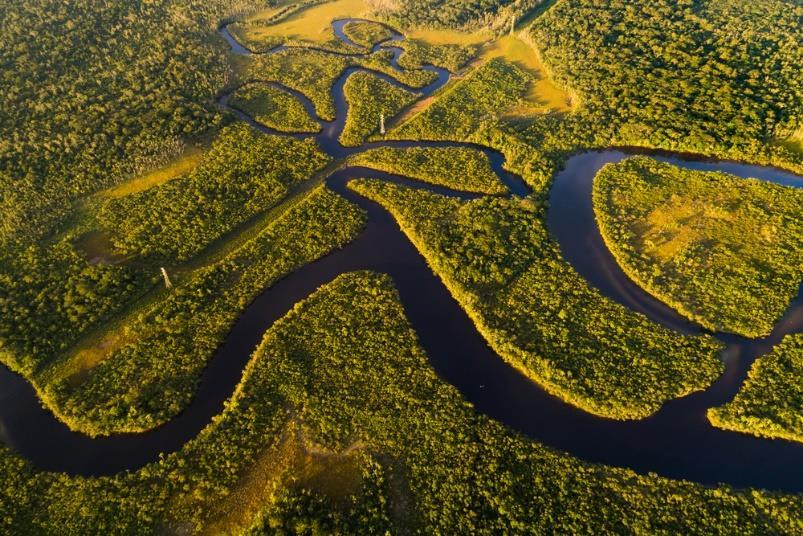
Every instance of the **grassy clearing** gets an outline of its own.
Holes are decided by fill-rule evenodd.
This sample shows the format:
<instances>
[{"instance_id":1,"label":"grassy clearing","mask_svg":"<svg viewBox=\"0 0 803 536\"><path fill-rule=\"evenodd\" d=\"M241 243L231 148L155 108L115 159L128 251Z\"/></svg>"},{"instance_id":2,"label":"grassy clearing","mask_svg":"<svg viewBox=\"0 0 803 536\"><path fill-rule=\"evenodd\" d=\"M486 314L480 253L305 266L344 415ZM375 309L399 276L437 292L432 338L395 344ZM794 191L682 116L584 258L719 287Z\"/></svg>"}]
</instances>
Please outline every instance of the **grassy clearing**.
<instances>
[{"instance_id":1,"label":"grassy clearing","mask_svg":"<svg viewBox=\"0 0 803 536\"><path fill-rule=\"evenodd\" d=\"M405 148L397 149L384 147L363 152L351 157L348 164L366 167L417 179L426 182L462 191L490 194L503 194L508 191L491 168L490 162L484 153L471 148L461 147L426 148Z\"/></svg>"},{"instance_id":2,"label":"grassy clearing","mask_svg":"<svg viewBox=\"0 0 803 536\"><path fill-rule=\"evenodd\" d=\"M531 77L526 71L499 58L493 58L460 80L451 85L439 94L437 100L390 132L388 136L398 139L423 139L468 140L482 125L499 117L520 104L526 94Z\"/></svg>"},{"instance_id":3,"label":"grassy clearing","mask_svg":"<svg viewBox=\"0 0 803 536\"><path fill-rule=\"evenodd\" d=\"M112 198L119 198L144 191L190 172L200 164L205 153L205 148L194 146L188 146L181 155L164 166L152 171L131 179L102 193L102 195Z\"/></svg>"},{"instance_id":4,"label":"grassy clearing","mask_svg":"<svg viewBox=\"0 0 803 536\"><path fill-rule=\"evenodd\" d=\"M803 384L800 379L803 375L803 335L796 334L788 336L768 354L759 358L752 366L747 379L734 399L722 407L708 409L708 417L713 425L721 428L759 436L803 442Z\"/></svg>"},{"instance_id":5,"label":"grassy clearing","mask_svg":"<svg viewBox=\"0 0 803 536\"><path fill-rule=\"evenodd\" d=\"M567 112L571 111L571 99L569 94L559 88L550 80L546 70L540 59L539 55L534 48L517 36L508 35L495 40L484 48L480 57L481 60L487 60L492 58L501 57L530 74L532 78L530 85L521 105L510 111L510 115L515 116L526 115L548 111Z\"/></svg>"},{"instance_id":6,"label":"grassy clearing","mask_svg":"<svg viewBox=\"0 0 803 536\"><path fill-rule=\"evenodd\" d=\"M551 240L530 200L486 197L466 202L376 180L365 180L349 183L356 191L386 207L459 302L491 345L504 359L558 397L595 415L618 419L645 418L659 409L664 402L707 387L721 374L723 366L717 355L721 345L710 336L686 337L659 326L624 307L605 298L592 288L562 259L557 245Z\"/></svg>"},{"instance_id":7,"label":"grassy clearing","mask_svg":"<svg viewBox=\"0 0 803 536\"><path fill-rule=\"evenodd\" d=\"M325 2L305 8L274 24L269 23L271 16L275 14L275 7L247 18L241 23L235 24L230 27L246 46L259 49L268 48L284 42L292 41L307 42L315 44L328 44L337 45L331 26L333 20L349 17L358 17L365 14L367 7L363 0L337 0L329 2Z\"/></svg>"},{"instance_id":8,"label":"grassy clearing","mask_svg":"<svg viewBox=\"0 0 803 536\"><path fill-rule=\"evenodd\" d=\"M644 157L636 157L604 168L594 182L595 213L605 242L627 274L649 292L687 317L710 329L726 331L752 337L767 335L796 294L803 275L803 224L800 213L803 202L803 190L728 175L687 170Z\"/></svg>"}]
</instances>

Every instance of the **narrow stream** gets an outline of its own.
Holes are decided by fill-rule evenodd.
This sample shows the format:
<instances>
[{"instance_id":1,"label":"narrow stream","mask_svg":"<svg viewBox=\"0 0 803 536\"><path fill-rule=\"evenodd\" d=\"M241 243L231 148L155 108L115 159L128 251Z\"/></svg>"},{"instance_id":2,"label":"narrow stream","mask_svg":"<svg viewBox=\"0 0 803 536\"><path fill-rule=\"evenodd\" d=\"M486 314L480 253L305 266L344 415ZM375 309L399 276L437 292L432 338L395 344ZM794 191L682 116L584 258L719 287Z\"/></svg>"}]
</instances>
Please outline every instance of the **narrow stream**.
<instances>
[{"instance_id":1,"label":"narrow stream","mask_svg":"<svg viewBox=\"0 0 803 536\"><path fill-rule=\"evenodd\" d=\"M350 178L373 177L464 199L478 197L368 169L351 167L337 170L325 180L331 189L368 212L367 228L349 245L292 273L263 292L243 312L203 373L196 395L185 411L163 426L145 433L93 439L70 430L41 405L34 390L23 378L0 366L0 438L41 469L84 475L101 475L136 469L182 447L217 415L241 378L242 370L268 327L316 289L344 272L366 269L389 274L398 289L406 313L438 375L456 387L477 410L538 441L586 460L708 484L726 483L738 487L757 487L790 492L803 492L803 445L786 441L761 439L710 427L704 410L732 399L754 359L770 350L784 334L803 331L803 299L799 296L767 339L749 340L727 334L714 334L729 346L725 352L726 372L707 390L669 402L654 416L638 421L615 421L592 416L550 395L508 365L492 351L464 312L385 209L346 188ZM594 219L591 195L593 179L602 164L621 160L636 151L608 150L580 153L570 158L553 183L547 222L567 261L594 287L608 297L681 333L698 333L700 329L646 293L626 277L604 245ZM521 179L503 170L504 158L499 152L472 144L448 142L374 142L355 149L341 147L337 140L348 110L341 90L348 75L362 68L349 68L335 83L336 121L321 123L322 131L314 136L326 152L337 158L379 146L405 147L469 146L483 151L491 160L493 169L515 196L529 193ZM801 187L803 178L769 168L656 154L657 158L694 169L716 170ZM436 81L417 92L428 96L448 81L449 72L428 66L439 75ZM251 53L232 38L225 26L221 30L235 53ZM334 22L335 35L348 44L343 32L346 20ZM235 115L266 132L272 132L235 109ZM396 68L401 49L395 48L393 64ZM227 108L227 95L218 101ZM307 98L301 100L312 111Z\"/></svg>"}]
</instances>

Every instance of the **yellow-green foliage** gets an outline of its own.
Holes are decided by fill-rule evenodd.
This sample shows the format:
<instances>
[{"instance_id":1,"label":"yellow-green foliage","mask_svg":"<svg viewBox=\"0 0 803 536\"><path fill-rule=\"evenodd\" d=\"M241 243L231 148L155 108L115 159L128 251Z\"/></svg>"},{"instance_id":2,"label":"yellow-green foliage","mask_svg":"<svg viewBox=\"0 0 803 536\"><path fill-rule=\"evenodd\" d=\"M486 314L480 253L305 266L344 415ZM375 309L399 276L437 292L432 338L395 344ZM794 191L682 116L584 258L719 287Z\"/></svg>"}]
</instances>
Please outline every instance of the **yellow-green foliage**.
<instances>
[{"instance_id":1,"label":"yellow-green foliage","mask_svg":"<svg viewBox=\"0 0 803 536\"><path fill-rule=\"evenodd\" d=\"M681 1L675 0L579 0L557 2L528 28L558 84L578 94L580 104L591 117L590 128L611 125L615 144L649 146L709 154L716 152L737 159L764 157L781 153L780 147L767 147L766 140L793 127L803 118L803 33L803 5L782 0Z\"/></svg>"},{"instance_id":2,"label":"yellow-green foliage","mask_svg":"<svg viewBox=\"0 0 803 536\"><path fill-rule=\"evenodd\" d=\"M559 247L552 241L529 200L488 198L465 202L388 183L368 180L353 183L356 190L386 207L474 321L489 343L502 357L557 396L594 414L617 419L642 418L656 411L666 401L709 386L724 369L717 355L720 345L710 336L681 336L599 295L560 257Z\"/></svg>"},{"instance_id":3,"label":"yellow-green foliage","mask_svg":"<svg viewBox=\"0 0 803 536\"><path fill-rule=\"evenodd\" d=\"M503 194L507 191L494 172L486 155L480 151L466 147L420 147L398 148L382 147L359 153L350 159L350 164L367 167L408 177L462 191L490 194Z\"/></svg>"},{"instance_id":4,"label":"yellow-green foliage","mask_svg":"<svg viewBox=\"0 0 803 536\"><path fill-rule=\"evenodd\" d=\"M91 479L37 471L6 449L0 447L0 531L22 534L159 533L178 527L189 533L223 526L239 529L250 524L254 534L298 531L300 527L314 527L320 534L400 534L413 528L424 534L494 534L515 533L602 534L617 533L674 534L797 533L803 530L803 503L799 496L784 496L757 491L744 493L632 473L623 469L594 466L541 446L474 412L455 389L442 381L428 363L388 277L367 273L343 274L303 301L268 331L224 412L180 450L138 471ZM228 518L227 501L247 495L256 474L273 461L275 469L260 498L244 505L256 508ZM306 467L283 462L284 445L296 443L317 454ZM331 481L345 478L357 486L332 486ZM324 463L328 460L354 460L346 464Z\"/></svg>"},{"instance_id":5,"label":"yellow-green foliage","mask_svg":"<svg viewBox=\"0 0 803 536\"><path fill-rule=\"evenodd\" d=\"M350 241L359 232L364 219L359 210L325 188L320 187L253 238L218 262L199 270L176 285L160 300L141 312L133 324L122 328L129 336L129 342L113 349L102 363L85 373L77 386L45 376L50 385L37 387L46 392L46 400L59 417L72 427L93 435L146 430L164 422L177 414L187 404L195 389L198 376L240 312L254 297L281 277Z\"/></svg>"},{"instance_id":6,"label":"yellow-green foliage","mask_svg":"<svg viewBox=\"0 0 803 536\"><path fill-rule=\"evenodd\" d=\"M270 55L256 57L249 66L249 77L260 80L278 82L303 94L311 100L319 117L328 121L334 119L335 111L331 90L334 83L345 69L350 66L360 66L379 71L397 79L406 84L417 87L422 87L433 80L434 74L427 71L397 71L391 67L389 60L391 55L388 50L365 57L335 55L320 51L292 48Z\"/></svg>"},{"instance_id":7,"label":"yellow-green foliage","mask_svg":"<svg viewBox=\"0 0 803 536\"><path fill-rule=\"evenodd\" d=\"M437 100L423 111L391 132L391 136L402 139L446 139L459 140L468 139L483 123L501 115L514 106L520 103L528 88L531 78L526 72L500 58L494 58L445 90Z\"/></svg>"},{"instance_id":8,"label":"yellow-green foliage","mask_svg":"<svg viewBox=\"0 0 803 536\"><path fill-rule=\"evenodd\" d=\"M286 196L293 185L309 177L329 162L329 158L318 148L314 140L297 140L293 138L263 135L242 123L223 130L205 155L202 164L186 175L145 191L120 198L105 200L99 215L100 223L111 232L114 245L122 254L157 257L171 261L187 259L227 232L256 214L269 208Z\"/></svg>"},{"instance_id":9,"label":"yellow-green foliage","mask_svg":"<svg viewBox=\"0 0 803 536\"><path fill-rule=\"evenodd\" d=\"M764 437L777 438L803 442L803 384L800 379L803 375L803 335L797 334L788 336L768 354L761 357L753 364L747 379L733 400L722 407L708 409L708 417L713 425L722 428Z\"/></svg>"},{"instance_id":10,"label":"yellow-green foliage","mask_svg":"<svg viewBox=\"0 0 803 536\"><path fill-rule=\"evenodd\" d=\"M754 337L768 334L796 294L803 275L803 190L756 180L746 180L722 173L707 173L683 169L645 157L635 157L604 168L594 182L594 203L597 220L606 243L628 275L655 296L705 327Z\"/></svg>"},{"instance_id":11,"label":"yellow-green foliage","mask_svg":"<svg viewBox=\"0 0 803 536\"><path fill-rule=\"evenodd\" d=\"M399 58L399 65L404 68L411 69L419 68L423 65L433 65L447 69L454 73L467 65L478 53L480 46L474 43L459 44L432 44L420 39L406 39L392 44L405 50Z\"/></svg>"},{"instance_id":12,"label":"yellow-green foliage","mask_svg":"<svg viewBox=\"0 0 803 536\"><path fill-rule=\"evenodd\" d=\"M320 126L308 113L301 102L293 95L274 86L265 84L249 84L240 88L232 94L229 104L234 107L246 113L258 122L278 131L287 132L316 132L320 131Z\"/></svg>"},{"instance_id":13,"label":"yellow-green foliage","mask_svg":"<svg viewBox=\"0 0 803 536\"><path fill-rule=\"evenodd\" d=\"M372 135L379 133L381 117L384 115L386 123L403 109L416 100L417 96L413 93L390 83L370 73L358 72L350 76L344 86L344 92L348 105L348 110L345 125L339 139L340 143L346 146L354 147L361 144Z\"/></svg>"},{"instance_id":14,"label":"yellow-green foliage","mask_svg":"<svg viewBox=\"0 0 803 536\"><path fill-rule=\"evenodd\" d=\"M345 35L352 41L366 48L370 48L379 43L388 40L393 36L393 32L389 28L382 24L370 21L355 21L345 25L343 29Z\"/></svg>"}]
</instances>

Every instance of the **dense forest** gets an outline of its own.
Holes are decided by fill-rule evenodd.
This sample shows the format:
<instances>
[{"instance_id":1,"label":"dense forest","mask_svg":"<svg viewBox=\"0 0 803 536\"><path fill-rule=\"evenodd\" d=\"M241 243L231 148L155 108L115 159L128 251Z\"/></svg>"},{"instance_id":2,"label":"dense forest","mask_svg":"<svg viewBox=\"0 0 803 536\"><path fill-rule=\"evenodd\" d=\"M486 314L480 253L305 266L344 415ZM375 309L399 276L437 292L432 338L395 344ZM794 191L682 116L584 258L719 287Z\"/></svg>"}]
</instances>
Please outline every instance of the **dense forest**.
<instances>
[{"instance_id":1,"label":"dense forest","mask_svg":"<svg viewBox=\"0 0 803 536\"><path fill-rule=\"evenodd\" d=\"M227 1L167 0L119 2L37 0L30 2L5 2L0 22L0 81L5 99L0 111L0 202L4 208L0 227L0 246L10 241L28 243L50 229L69 209L74 198L117 182L174 153L183 138L201 135L220 121L207 104L228 76L224 49L213 34L219 19L257 4L248 0Z\"/></svg>"},{"instance_id":2,"label":"dense forest","mask_svg":"<svg viewBox=\"0 0 803 536\"><path fill-rule=\"evenodd\" d=\"M71 429L94 436L145 432L163 424L188 407L206 365L247 305L282 278L356 239L367 215L321 183L340 165L364 166L475 194L465 201L377 180L356 179L349 187L386 208L501 358L564 401L600 417L644 419L671 400L709 387L722 373L721 344L709 335L682 336L601 295L566 262L544 223L551 179L569 154L589 148L631 146L678 150L803 170L803 7L799 0L338 0L97 0L34 0L0 7L0 205L0 361L32 383L41 402ZM582 461L517 433L478 412L431 368L388 275L359 272L342 274L300 302L266 332L223 411L180 449L140 469L94 479L38 470L0 441L0 532L58 534L500 534L504 533L803 534L803 496L689 483ZM597 182L597 209L613 250L646 288L708 326L753 335L766 332L800 282L800 196L781 187L679 169L636 157L604 170ZM737 398L707 414L712 424L729 430L802 441L801 336L794 335L756 362ZM306 97L323 122L336 119L332 88L349 67L365 68L344 83L349 109L341 142L355 146L376 137L384 113L390 139L467 141L500 150L506 168L522 176L534 193L510 198L482 152L469 147L375 148L334 162L311 137L259 133L220 109L217 97L231 93L230 104L279 132L317 132L321 126L294 91ZM447 85L423 102L379 75L419 89L435 80L430 63L457 73ZM529 107L537 80L558 84L572 105ZM225 24L236 38L258 53L284 42L288 47L269 55L233 56L217 30ZM391 36L390 27L416 36L399 42L401 71L391 67L392 51L369 48ZM669 260L646 256L685 232L689 248ZM335 39L330 22L346 14L383 20L346 24L344 32L357 46ZM279 36L277 23L289 21L298 33ZM498 45L503 41L520 44L515 55Z\"/></svg>"},{"instance_id":3,"label":"dense forest","mask_svg":"<svg viewBox=\"0 0 803 536\"><path fill-rule=\"evenodd\" d=\"M504 194L508 191L492 170L488 157L478 150L466 147L420 147L398 148L381 147L358 153L349 159L350 164L367 167L416 179L425 182L443 186L459 191L489 194Z\"/></svg>"},{"instance_id":4,"label":"dense forest","mask_svg":"<svg viewBox=\"0 0 803 536\"><path fill-rule=\"evenodd\" d=\"M797 334L788 336L768 354L761 357L754 363L745 382L733 400L723 406L709 409L708 417L712 424L722 428L755 435L803 442L803 387L799 379L803 373L803 335Z\"/></svg>"},{"instance_id":5,"label":"dense forest","mask_svg":"<svg viewBox=\"0 0 803 536\"><path fill-rule=\"evenodd\" d=\"M644 157L637 157L604 167L594 181L594 206L601 233L608 247L626 273L642 287L689 318L710 329L754 337L767 336L797 293L803 274L803 222L800 217L803 206L803 190L771 184L765 181L744 179L722 173L706 173L685 169Z\"/></svg>"},{"instance_id":6,"label":"dense forest","mask_svg":"<svg viewBox=\"0 0 803 536\"><path fill-rule=\"evenodd\" d=\"M581 0L557 3L534 22L529 33L556 81L574 92L589 121L600 133L611 132L611 143L657 147L709 154L717 153L738 159L801 159L773 142L794 132L803 121L803 4L787 0L751 0L719 1L662 0L646 2L639 0Z\"/></svg>"},{"instance_id":7,"label":"dense forest","mask_svg":"<svg viewBox=\"0 0 803 536\"><path fill-rule=\"evenodd\" d=\"M650 322L646 318L600 296L560 256L559 249L549 236L530 200L486 198L466 202L375 180L354 183L354 189L386 207L469 315L498 354L555 395L594 414L620 419L642 418L658 410L664 401L707 387L723 371L717 355L719 344L709 336L686 337Z\"/></svg>"},{"instance_id":8,"label":"dense forest","mask_svg":"<svg viewBox=\"0 0 803 536\"><path fill-rule=\"evenodd\" d=\"M425 533L494 534L514 532L694 534L767 532L788 534L802 531L803 505L798 497L786 497L760 491L737 492L725 487L713 488L587 464L533 442L474 412L453 388L438 378L418 344L388 277L367 273L351 273L339 277L305 300L267 332L225 411L182 449L138 471L91 479L37 471L6 449L0 451L0 528L18 533L150 533L170 531L267 534L286 533L329 534Z\"/></svg>"}]
</instances>

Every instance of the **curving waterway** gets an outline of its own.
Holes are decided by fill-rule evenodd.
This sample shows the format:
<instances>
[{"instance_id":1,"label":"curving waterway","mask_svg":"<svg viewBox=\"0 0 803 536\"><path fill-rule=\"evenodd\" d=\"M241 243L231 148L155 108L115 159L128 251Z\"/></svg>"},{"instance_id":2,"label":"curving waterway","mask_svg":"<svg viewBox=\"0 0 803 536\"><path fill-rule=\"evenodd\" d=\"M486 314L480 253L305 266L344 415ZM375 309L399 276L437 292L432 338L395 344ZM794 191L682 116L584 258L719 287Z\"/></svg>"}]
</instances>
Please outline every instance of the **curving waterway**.
<instances>
[{"instance_id":1,"label":"curving waterway","mask_svg":"<svg viewBox=\"0 0 803 536\"><path fill-rule=\"evenodd\" d=\"M385 209L346 188L353 177L373 177L464 199L479 197L364 168L339 168L325 179L328 187L368 212L367 226L351 244L293 272L262 293L242 313L204 371L194 399L182 413L161 427L139 434L94 438L71 431L42 406L34 390L23 378L0 366L0 438L41 469L93 476L136 469L182 447L220 413L266 329L317 288L345 272L364 269L390 274L398 290L407 316L438 375L455 386L477 410L534 439L585 460L709 484L725 483L738 487L757 487L790 492L803 492L803 445L787 441L762 439L712 428L705 417L706 409L729 401L737 392L755 358L769 351L785 334L803 331L803 296L798 296L767 338L751 340L724 333L713 334L728 346L723 354L727 370L709 389L672 401L653 416L639 421L616 421L592 416L550 395L507 364L493 352L464 312ZM606 296L680 333L699 333L701 329L646 293L623 273L602 240L594 218L590 195L594 177L601 166L639 152L634 150L604 150L577 154L568 159L552 186L547 222L567 261L590 283ZM337 159L378 146L401 147L470 146L482 151L491 159L493 169L514 195L525 196L529 191L520 178L503 170L504 157L496 151L471 144L447 142L375 142L352 149L338 144L348 108L342 91L346 78L362 68L349 67L332 87L337 111L334 122L320 121L322 131L313 135L324 150ZM659 159L692 169L717 170L801 188L803 178L776 169L652 152ZM416 91L426 97L449 81L448 71L428 66L438 77L432 84ZM274 133L239 111L228 107L228 95L222 95L217 102L256 128ZM220 29L235 53L251 53L231 36L225 26ZM342 31L349 19L334 22L335 33L345 44L351 44ZM386 42L371 49L391 48L395 69L402 50ZM314 117L318 116L309 100L283 86L275 85L298 96ZM390 77L381 75L394 84L406 87ZM390 41L403 39L397 32Z\"/></svg>"}]
</instances>

